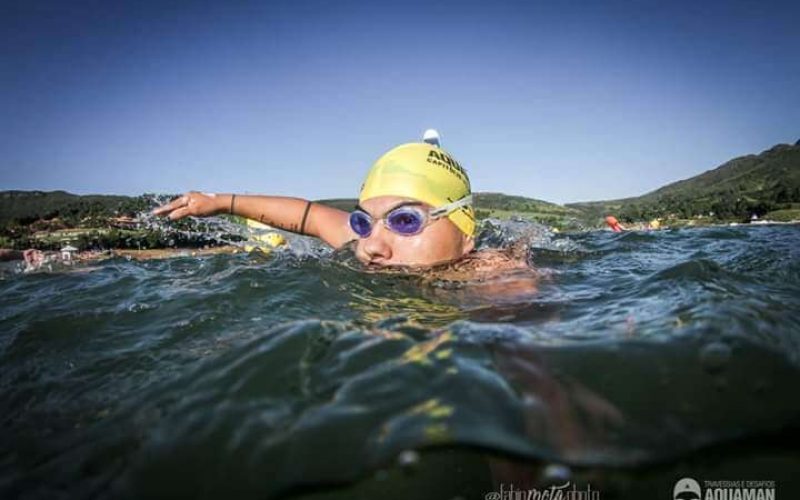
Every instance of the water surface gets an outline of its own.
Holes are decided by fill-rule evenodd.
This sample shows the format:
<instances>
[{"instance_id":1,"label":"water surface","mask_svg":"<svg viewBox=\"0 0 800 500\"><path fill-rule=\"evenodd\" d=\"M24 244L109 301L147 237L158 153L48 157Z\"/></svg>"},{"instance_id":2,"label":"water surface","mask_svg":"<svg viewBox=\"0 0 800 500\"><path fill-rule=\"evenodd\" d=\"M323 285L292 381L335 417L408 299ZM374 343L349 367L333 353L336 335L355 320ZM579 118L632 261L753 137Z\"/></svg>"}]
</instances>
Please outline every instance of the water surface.
<instances>
[{"instance_id":1,"label":"water surface","mask_svg":"<svg viewBox=\"0 0 800 500\"><path fill-rule=\"evenodd\" d=\"M246 254L187 257L139 262L117 259L45 272L21 273L10 265L0 270L0 498L291 497L326 498L481 498L512 480L528 486L567 481L599 489L606 498L669 498L677 477L777 480L779 498L797 491L800 354L800 226L710 228L615 234L606 231L556 236L522 223L485 223L481 245L498 247L526 237L531 261L542 274L537 293L511 301L469 292L469 285L363 272L348 254L333 254L302 239L270 255Z\"/></svg>"}]
</instances>

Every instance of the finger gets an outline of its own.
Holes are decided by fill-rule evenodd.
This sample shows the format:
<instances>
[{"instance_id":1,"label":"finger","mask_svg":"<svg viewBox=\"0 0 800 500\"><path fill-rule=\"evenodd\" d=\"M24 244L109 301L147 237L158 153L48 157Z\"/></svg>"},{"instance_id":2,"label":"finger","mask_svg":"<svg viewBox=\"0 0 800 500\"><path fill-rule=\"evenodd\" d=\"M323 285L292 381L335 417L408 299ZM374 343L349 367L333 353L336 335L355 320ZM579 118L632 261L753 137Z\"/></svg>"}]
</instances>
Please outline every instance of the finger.
<instances>
[{"instance_id":1,"label":"finger","mask_svg":"<svg viewBox=\"0 0 800 500\"><path fill-rule=\"evenodd\" d=\"M174 210L178 208L185 207L188 203L188 196L184 195L174 200L167 204L157 208L153 210L153 215L160 215L165 214Z\"/></svg>"},{"instance_id":2,"label":"finger","mask_svg":"<svg viewBox=\"0 0 800 500\"><path fill-rule=\"evenodd\" d=\"M177 208L174 206L175 202L175 201L162 205L152 210L152 214L155 215L162 215L169 212L175 208Z\"/></svg>"},{"instance_id":3,"label":"finger","mask_svg":"<svg viewBox=\"0 0 800 500\"><path fill-rule=\"evenodd\" d=\"M173 211L169 214L169 218L172 220L176 220L187 216L191 214L188 207L182 207Z\"/></svg>"}]
</instances>

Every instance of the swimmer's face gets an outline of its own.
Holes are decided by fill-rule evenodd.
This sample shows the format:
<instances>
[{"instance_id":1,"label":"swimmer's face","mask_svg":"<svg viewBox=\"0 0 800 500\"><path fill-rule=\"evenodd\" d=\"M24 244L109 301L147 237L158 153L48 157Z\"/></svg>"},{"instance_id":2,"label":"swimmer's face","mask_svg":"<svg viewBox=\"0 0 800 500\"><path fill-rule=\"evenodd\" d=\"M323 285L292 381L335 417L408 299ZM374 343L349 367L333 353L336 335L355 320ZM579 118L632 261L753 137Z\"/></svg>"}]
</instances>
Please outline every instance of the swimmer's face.
<instances>
[{"instance_id":1,"label":"swimmer's face","mask_svg":"<svg viewBox=\"0 0 800 500\"><path fill-rule=\"evenodd\" d=\"M394 233L385 226L382 221L377 221L400 204L417 201L410 198L383 196L364 201L359 205L375 220L370 235L366 238L358 238L356 246L356 254L361 263L386 266L428 266L457 259L474 249L474 240L461 231L446 217L431 221L418 235L406 236ZM431 209L431 205L421 204L422 209Z\"/></svg>"}]
</instances>

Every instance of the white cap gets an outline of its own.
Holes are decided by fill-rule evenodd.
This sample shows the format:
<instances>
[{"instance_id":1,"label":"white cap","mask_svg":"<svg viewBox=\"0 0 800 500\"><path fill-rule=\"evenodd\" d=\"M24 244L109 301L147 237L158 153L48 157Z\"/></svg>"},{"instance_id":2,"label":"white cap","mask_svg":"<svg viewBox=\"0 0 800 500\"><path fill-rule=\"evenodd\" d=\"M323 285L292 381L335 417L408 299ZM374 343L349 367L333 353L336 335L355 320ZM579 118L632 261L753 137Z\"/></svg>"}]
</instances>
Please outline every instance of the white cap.
<instances>
[{"instance_id":1,"label":"white cap","mask_svg":"<svg viewBox=\"0 0 800 500\"><path fill-rule=\"evenodd\" d=\"M436 147L440 147L440 137L438 131L434 129L426 129L423 135L423 141Z\"/></svg>"}]
</instances>

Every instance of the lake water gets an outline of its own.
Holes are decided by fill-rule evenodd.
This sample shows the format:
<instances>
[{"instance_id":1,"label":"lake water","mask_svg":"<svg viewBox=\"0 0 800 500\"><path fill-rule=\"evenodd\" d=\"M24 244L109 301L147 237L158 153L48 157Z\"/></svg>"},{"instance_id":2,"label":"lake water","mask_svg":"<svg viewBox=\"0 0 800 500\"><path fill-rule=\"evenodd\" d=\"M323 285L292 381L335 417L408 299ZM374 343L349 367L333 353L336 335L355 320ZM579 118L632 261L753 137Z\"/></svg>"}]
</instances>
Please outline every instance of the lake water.
<instances>
[{"instance_id":1,"label":"lake water","mask_svg":"<svg viewBox=\"0 0 800 500\"><path fill-rule=\"evenodd\" d=\"M800 481L800 226L729 227L614 234L609 232L554 235L524 223L484 223L481 245L502 245L515 238L529 238L530 258L542 275L538 293L512 302L467 294L470 284L454 287L428 280L362 272L347 252L332 253L300 237L272 255L246 254L187 257L137 262L120 259L26 274L7 264L0 274L0 498L495 498L511 484L530 489L561 485L599 492L601 498L670 498L677 479L776 481L777 498L797 498Z\"/></svg>"}]
</instances>

